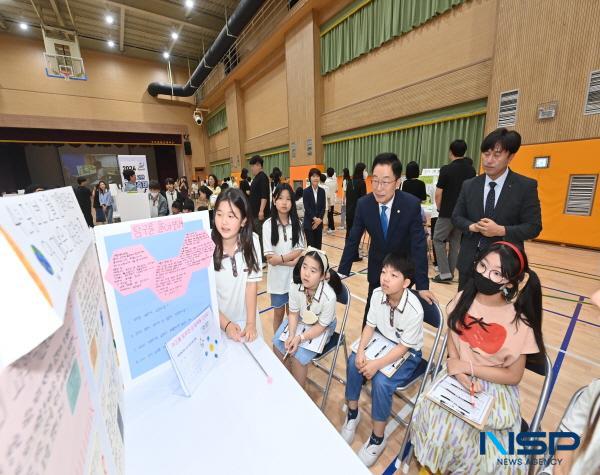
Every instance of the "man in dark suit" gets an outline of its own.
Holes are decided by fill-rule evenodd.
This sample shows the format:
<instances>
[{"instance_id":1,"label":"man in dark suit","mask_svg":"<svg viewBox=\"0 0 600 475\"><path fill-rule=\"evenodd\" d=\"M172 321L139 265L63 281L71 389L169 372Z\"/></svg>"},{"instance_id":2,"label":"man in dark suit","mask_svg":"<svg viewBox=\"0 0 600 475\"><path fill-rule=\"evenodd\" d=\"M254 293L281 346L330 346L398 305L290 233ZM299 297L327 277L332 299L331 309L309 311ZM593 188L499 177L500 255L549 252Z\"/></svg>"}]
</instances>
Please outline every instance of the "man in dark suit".
<instances>
[{"instance_id":1,"label":"man in dark suit","mask_svg":"<svg viewBox=\"0 0 600 475\"><path fill-rule=\"evenodd\" d=\"M494 241L505 240L523 246L523 241L537 237L542 228L540 203L537 190L537 181L511 171L508 166L521 145L521 136L515 131L510 131L505 128L501 128L494 131L484 138L481 147L483 168L485 173L464 182L456 205L452 215L452 223L463 232L457 267L459 271L459 290L463 289L473 272L473 265L477 252L486 248Z\"/></svg>"},{"instance_id":2,"label":"man in dark suit","mask_svg":"<svg viewBox=\"0 0 600 475\"><path fill-rule=\"evenodd\" d=\"M419 199L398 189L403 166L394 153L383 153L376 157L372 166L372 179L373 191L358 200L355 217L349 237L346 242L338 271L341 275L348 275L362 235L366 229L371 237L368 260L368 276L369 288L363 323L364 325L370 304L370 299L374 289L380 286L380 275L384 257L392 251L410 256L415 266L415 279L416 287L422 297L431 303L435 298L429 290L427 249Z\"/></svg>"},{"instance_id":3,"label":"man in dark suit","mask_svg":"<svg viewBox=\"0 0 600 475\"><path fill-rule=\"evenodd\" d=\"M326 193L324 189L319 186L321 175L321 171L315 167L309 170L309 176L310 186L303 190L303 199L304 211L303 226L306 237L307 245L320 249L322 245L323 218L326 210Z\"/></svg>"}]
</instances>

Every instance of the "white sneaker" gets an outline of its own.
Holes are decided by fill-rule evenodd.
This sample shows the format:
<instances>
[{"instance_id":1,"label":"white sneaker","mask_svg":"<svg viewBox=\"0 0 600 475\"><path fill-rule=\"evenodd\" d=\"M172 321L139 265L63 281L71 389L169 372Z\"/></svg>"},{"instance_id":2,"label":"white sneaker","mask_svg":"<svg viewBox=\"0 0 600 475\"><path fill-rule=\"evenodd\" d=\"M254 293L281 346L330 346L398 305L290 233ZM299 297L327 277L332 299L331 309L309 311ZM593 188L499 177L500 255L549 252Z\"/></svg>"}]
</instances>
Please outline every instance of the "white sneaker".
<instances>
[{"instance_id":1,"label":"white sneaker","mask_svg":"<svg viewBox=\"0 0 600 475\"><path fill-rule=\"evenodd\" d=\"M357 428L360 421L361 416L360 411L356 418L349 420L346 416L346 420L340 431L340 433L344 440L350 445L351 445L354 439Z\"/></svg>"},{"instance_id":2,"label":"white sneaker","mask_svg":"<svg viewBox=\"0 0 600 475\"><path fill-rule=\"evenodd\" d=\"M333 230L329 230L328 229L327 234L332 234L335 232Z\"/></svg>"},{"instance_id":3,"label":"white sneaker","mask_svg":"<svg viewBox=\"0 0 600 475\"><path fill-rule=\"evenodd\" d=\"M367 467L371 467L377 460L381 454L384 450L387 444L387 437L385 437L381 444L377 445L368 443L370 442L370 436L365 444L360 448L358 452L358 456L360 459Z\"/></svg>"},{"instance_id":4,"label":"white sneaker","mask_svg":"<svg viewBox=\"0 0 600 475\"><path fill-rule=\"evenodd\" d=\"M340 230L345 230L345 227L343 226L341 226L336 229Z\"/></svg>"}]
</instances>

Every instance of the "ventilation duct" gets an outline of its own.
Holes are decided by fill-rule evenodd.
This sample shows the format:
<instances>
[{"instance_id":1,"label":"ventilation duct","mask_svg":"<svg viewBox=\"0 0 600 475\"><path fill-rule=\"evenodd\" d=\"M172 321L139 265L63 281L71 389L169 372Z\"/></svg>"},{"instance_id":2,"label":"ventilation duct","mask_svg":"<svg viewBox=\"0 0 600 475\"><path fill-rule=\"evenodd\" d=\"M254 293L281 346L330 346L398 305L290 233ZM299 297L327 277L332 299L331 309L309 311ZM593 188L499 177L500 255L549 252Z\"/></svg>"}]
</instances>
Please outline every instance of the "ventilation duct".
<instances>
[{"instance_id":1,"label":"ventilation duct","mask_svg":"<svg viewBox=\"0 0 600 475\"><path fill-rule=\"evenodd\" d=\"M213 43L207 51L188 81L185 85L172 85L168 83L153 82L149 84L147 90L150 95L154 97L160 94L182 97L188 97L193 95L198 88L208 76L212 68L217 65L242 31L252 18L262 4L264 0L241 0L237 8L229 18L227 22Z\"/></svg>"}]
</instances>

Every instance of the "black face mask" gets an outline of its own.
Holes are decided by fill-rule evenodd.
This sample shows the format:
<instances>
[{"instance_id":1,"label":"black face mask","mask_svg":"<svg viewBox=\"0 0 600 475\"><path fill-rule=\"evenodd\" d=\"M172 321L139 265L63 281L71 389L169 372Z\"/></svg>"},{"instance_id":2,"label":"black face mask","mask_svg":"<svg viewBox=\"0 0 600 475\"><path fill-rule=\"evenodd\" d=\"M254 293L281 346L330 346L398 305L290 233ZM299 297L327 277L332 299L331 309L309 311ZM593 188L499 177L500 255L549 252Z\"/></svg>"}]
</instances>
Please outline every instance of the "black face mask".
<instances>
[{"instance_id":1,"label":"black face mask","mask_svg":"<svg viewBox=\"0 0 600 475\"><path fill-rule=\"evenodd\" d=\"M493 295L500 292L504 284L495 283L486 277L479 273L480 272L474 271L474 283L476 288L479 293L486 295Z\"/></svg>"}]
</instances>

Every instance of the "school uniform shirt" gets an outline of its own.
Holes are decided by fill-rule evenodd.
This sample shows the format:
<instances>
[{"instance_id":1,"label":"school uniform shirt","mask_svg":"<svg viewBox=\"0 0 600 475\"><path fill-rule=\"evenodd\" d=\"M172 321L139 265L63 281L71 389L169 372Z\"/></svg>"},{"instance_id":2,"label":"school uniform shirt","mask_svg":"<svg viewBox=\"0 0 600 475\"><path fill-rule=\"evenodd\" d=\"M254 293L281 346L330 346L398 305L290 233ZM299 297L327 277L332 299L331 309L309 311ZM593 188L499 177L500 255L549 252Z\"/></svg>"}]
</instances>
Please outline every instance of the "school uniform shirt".
<instances>
[{"instance_id":1,"label":"school uniform shirt","mask_svg":"<svg viewBox=\"0 0 600 475\"><path fill-rule=\"evenodd\" d=\"M271 217L264 221L262 228L263 232L262 234L264 255L284 255L296 249L304 249L305 245L301 224L299 224L299 240L296 246L292 246L292 224L290 223L285 226L278 224L278 229L279 239L277 245L273 246L271 239ZM267 293L272 294L284 294L288 293L292 282L293 267L281 265L272 266L269 263L267 273Z\"/></svg>"},{"instance_id":2,"label":"school uniform shirt","mask_svg":"<svg viewBox=\"0 0 600 475\"><path fill-rule=\"evenodd\" d=\"M482 304L474 300L465 317L465 322L470 324L470 328L459 328L462 334L460 335L453 331L449 332L461 360L466 361L471 361L474 365L500 367L509 367L523 354L534 354L539 352L533 329L523 322L513 323L516 315L515 306L511 303L499 306L490 306ZM459 298L460 293L447 305L447 314L451 313Z\"/></svg>"},{"instance_id":3,"label":"school uniform shirt","mask_svg":"<svg viewBox=\"0 0 600 475\"><path fill-rule=\"evenodd\" d=\"M246 285L249 282L260 282L262 279L262 259L259 239L257 234L253 232L253 246L258 264L258 271L250 270L246 264L242 250L238 248L234 256L237 272L237 277L234 275L232 262L230 257L224 257L222 260L222 266L221 270L215 272L218 303L219 310L229 319L244 328L247 320L245 297ZM262 327L257 308L256 313L256 326L258 334L262 336Z\"/></svg>"},{"instance_id":4,"label":"school uniform shirt","mask_svg":"<svg viewBox=\"0 0 600 475\"><path fill-rule=\"evenodd\" d=\"M417 350L421 350L423 346L423 325L424 311L417 297L410 291L405 289L401 298L398 304L393 310L393 320L391 323L391 309L386 295L380 287L374 290L371 297L369 310L366 324L373 328L376 328L383 336L396 343Z\"/></svg>"},{"instance_id":5,"label":"school uniform shirt","mask_svg":"<svg viewBox=\"0 0 600 475\"><path fill-rule=\"evenodd\" d=\"M308 310L312 311L318 318L318 322L321 326L326 327L334 321L335 317L336 295L330 285L321 280L313 298L309 308L303 284L291 284L289 292L289 308L290 312L299 312L301 318L304 313Z\"/></svg>"}]
</instances>

